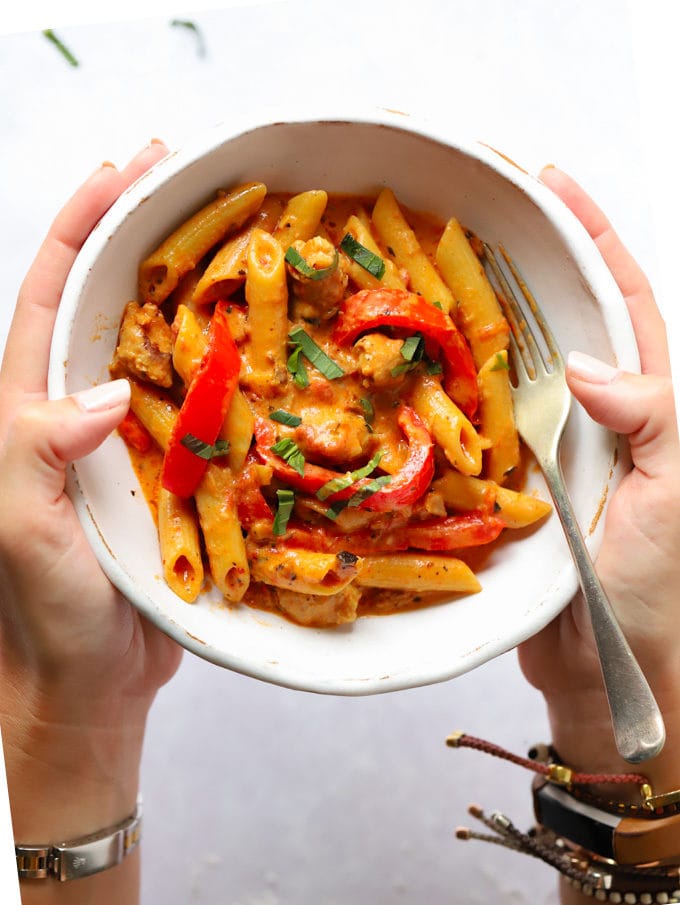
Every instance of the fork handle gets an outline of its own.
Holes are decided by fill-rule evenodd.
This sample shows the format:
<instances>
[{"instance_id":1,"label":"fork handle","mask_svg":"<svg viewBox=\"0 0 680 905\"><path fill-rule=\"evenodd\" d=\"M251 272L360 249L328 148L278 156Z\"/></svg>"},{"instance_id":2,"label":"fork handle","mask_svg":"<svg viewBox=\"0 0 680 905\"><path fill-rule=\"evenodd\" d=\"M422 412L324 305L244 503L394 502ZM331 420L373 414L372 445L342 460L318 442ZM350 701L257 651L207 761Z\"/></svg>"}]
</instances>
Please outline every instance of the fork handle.
<instances>
[{"instance_id":1,"label":"fork handle","mask_svg":"<svg viewBox=\"0 0 680 905\"><path fill-rule=\"evenodd\" d=\"M650 687L639 666L617 621L609 601L596 573L573 510L557 457L542 464L542 468L563 527L578 574L582 593L587 603L599 657L618 752L628 763L638 763L652 758L658 754L665 742L665 728L659 708Z\"/></svg>"}]
</instances>

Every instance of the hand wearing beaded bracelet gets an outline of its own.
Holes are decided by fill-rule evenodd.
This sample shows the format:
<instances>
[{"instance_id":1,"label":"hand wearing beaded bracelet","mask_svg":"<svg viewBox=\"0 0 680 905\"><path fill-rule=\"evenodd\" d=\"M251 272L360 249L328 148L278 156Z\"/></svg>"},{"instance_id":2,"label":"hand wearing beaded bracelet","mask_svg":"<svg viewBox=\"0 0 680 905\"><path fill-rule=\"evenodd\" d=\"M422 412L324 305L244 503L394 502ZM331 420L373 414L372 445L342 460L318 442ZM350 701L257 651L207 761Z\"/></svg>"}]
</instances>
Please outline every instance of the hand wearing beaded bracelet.
<instances>
[{"instance_id":1,"label":"hand wearing beaded bracelet","mask_svg":"<svg viewBox=\"0 0 680 905\"><path fill-rule=\"evenodd\" d=\"M470 814L483 823L492 833L478 833L464 828L457 831L458 838L492 842L538 858L554 867L583 894L606 902L647 905L680 902L680 790L655 796L646 777L640 774L580 774L560 763L554 750L546 746L535 746L524 759L486 741L457 732L447 738L449 747L467 747L497 756L527 768L538 774L533 783L534 809L538 825L527 833L519 831L506 816L496 812L487 817L476 805L469 809ZM639 804L599 796L590 788L596 784L606 784L609 788L628 783L638 785L641 797Z\"/></svg>"}]
</instances>

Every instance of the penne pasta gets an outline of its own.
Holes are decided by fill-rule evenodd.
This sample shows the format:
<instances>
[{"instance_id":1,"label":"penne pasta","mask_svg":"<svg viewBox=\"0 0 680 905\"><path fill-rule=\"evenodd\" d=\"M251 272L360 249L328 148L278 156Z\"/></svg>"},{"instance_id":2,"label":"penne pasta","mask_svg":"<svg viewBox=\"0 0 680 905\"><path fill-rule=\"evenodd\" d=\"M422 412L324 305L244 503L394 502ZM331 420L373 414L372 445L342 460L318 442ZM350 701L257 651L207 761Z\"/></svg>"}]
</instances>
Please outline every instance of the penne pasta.
<instances>
[{"instance_id":1,"label":"penne pasta","mask_svg":"<svg viewBox=\"0 0 680 905\"><path fill-rule=\"evenodd\" d=\"M197 266L203 257L231 231L239 228L260 206L266 193L266 187L261 183L248 183L226 194L222 194L201 209L178 228L139 266L139 295L144 302L153 301L158 304L164 301L175 288L183 276Z\"/></svg>"},{"instance_id":2,"label":"penne pasta","mask_svg":"<svg viewBox=\"0 0 680 905\"><path fill-rule=\"evenodd\" d=\"M373 222L383 245L393 254L395 263L408 272L412 289L432 303L437 303L446 312L450 312L454 306L454 300L452 294L423 250L416 235L407 222L392 191L384 188L377 198L372 214Z\"/></svg>"},{"instance_id":3,"label":"penne pasta","mask_svg":"<svg viewBox=\"0 0 680 905\"><path fill-rule=\"evenodd\" d=\"M270 234L260 229L255 229L252 234L247 257L248 270L245 287L245 296L248 304L250 339L245 358L248 367L245 378L248 384L257 386L262 390L282 381L286 375L287 344L289 324L288 319L288 291L284 255L280 245Z\"/></svg>"},{"instance_id":4,"label":"penne pasta","mask_svg":"<svg viewBox=\"0 0 680 905\"><path fill-rule=\"evenodd\" d=\"M211 462L196 493L196 505L203 535L212 578L225 599L232 603L239 602L248 588L250 573L243 537L237 511L233 476L229 468Z\"/></svg>"},{"instance_id":5,"label":"penne pasta","mask_svg":"<svg viewBox=\"0 0 680 905\"><path fill-rule=\"evenodd\" d=\"M356 582L361 586L403 590L411 590L415 592L442 591L465 593L475 593L481 590L481 585L471 569L462 560L449 556L427 556L416 553L406 553L387 556L367 556L363 558L362 568Z\"/></svg>"},{"instance_id":6,"label":"penne pasta","mask_svg":"<svg viewBox=\"0 0 680 905\"><path fill-rule=\"evenodd\" d=\"M158 523L159 541L164 578L169 587L182 599L191 603L195 601L202 589L204 575L198 526L195 509L192 502L180 498L161 487L158 496Z\"/></svg>"},{"instance_id":7,"label":"penne pasta","mask_svg":"<svg viewBox=\"0 0 680 905\"><path fill-rule=\"evenodd\" d=\"M481 368L478 375L480 430L490 444L485 453L487 459L486 474L489 479L502 484L520 463L520 443L514 419L509 374L507 351L503 350L494 354Z\"/></svg>"},{"instance_id":8,"label":"penne pasta","mask_svg":"<svg viewBox=\"0 0 680 905\"><path fill-rule=\"evenodd\" d=\"M130 408L162 450L166 449L179 411L177 407L166 394L152 385L143 383L128 377L131 389L131 397Z\"/></svg>"},{"instance_id":9,"label":"penne pasta","mask_svg":"<svg viewBox=\"0 0 680 905\"><path fill-rule=\"evenodd\" d=\"M281 214L283 203L279 197L267 196L250 223L236 235L226 241L216 253L196 285L192 295L192 301L199 306L204 306L212 303L221 298L227 298L243 285L246 277L248 249L253 232L256 228L272 231Z\"/></svg>"},{"instance_id":10,"label":"penne pasta","mask_svg":"<svg viewBox=\"0 0 680 905\"><path fill-rule=\"evenodd\" d=\"M402 209L390 189L381 190L371 209L370 199L329 195L323 190L267 195L263 183L248 183L201 209L140 264L140 299L126 304L110 374L131 381L131 415L119 429L157 522L164 577L169 587L186 602L199 601L203 586L213 586L227 603L272 609L300 625L319 627L347 624L368 613L384 613L454 595L479 593L481 580L457 555L461 550L493 543L506 528L522 529L545 518L552 506L535 496L502 486L514 470L513 487L521 487L520 446L514 420L508 370L508 326L467 236L457 220L442 221Z\"/></svg>"},{"instance_id":11,"label":"penne pasta","mask_svg":"<svg viewBox=\"0 0 680 905\"><path fill-rule=\"evenodd\" d=\"M482 440L471 423L444 391L438 378L425 375L415 382L411 395L411 400L415 410L422 418L443 450L449 462L463 474L478 475L482 468Z\"/></svg>"},{"instance_id":12,"label":"penne pasta","mask_svg":"<svg viewBox=\"0 0 680 905\"><path fill-rule=\"evenodd\" d=\"M285 252L296 240L306 241L316 234L327 204L328 196L324 190L310 190L294 196L288 201L273 233L274 237L279 243Z\"/></svg>"},{"instance_id":13,"label":"penne pasta","mask_svg":"<svg viewBox=\"0 0 680 905\"><path fill-rule=\"evenodd\" d=\"M548 515L552 510L551 505L535 496L505 488L492 481L464 475L451 470L433 482L433 490L441 495L448 507L457 511L484 510L493 510L506 524L508 528L523 528L536 522Z\"/></svg>"},{"instance_id":14,"label":"penne pasta","mask_svg":"<svg viewBox=\"0 0 680 905\"><path fill-rule=\"evenodd\" d=\"M251 565L253 577L272 586L315 596L327 596L336 594L351 583L360 571L362 560L351 554L341 554L322 553L301 549L295 550L270 546L254 550L251 556Z\"/></svg>"},{"instance_id":15,"label":"penne pasta","mask_svg":"<svg viewBox=\"0 0 680 905\"><path fill-rule=\"evenodd\" d=\"M448 222L436 249L436 262L439 270L457 302L456 319L470 345L474 360L478 370L493 354L507 349L509 340L509 327L492 286L487 277L481 262L475 253L462 227L456 219L452 218Z\"/></svg>"}]
</instances>

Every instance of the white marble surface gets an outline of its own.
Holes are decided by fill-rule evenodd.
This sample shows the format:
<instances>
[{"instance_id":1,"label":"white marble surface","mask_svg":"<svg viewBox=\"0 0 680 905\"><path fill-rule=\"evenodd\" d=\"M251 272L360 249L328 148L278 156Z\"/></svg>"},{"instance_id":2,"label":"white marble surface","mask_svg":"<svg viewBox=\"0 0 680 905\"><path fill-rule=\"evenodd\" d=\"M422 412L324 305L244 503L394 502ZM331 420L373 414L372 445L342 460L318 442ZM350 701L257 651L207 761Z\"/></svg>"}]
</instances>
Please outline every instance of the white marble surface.
<instances>
[{"instance_id":1,"label":"white marble surface","mask_svg":"<svg viewBox=\"0 0 680 905\"><path fill-rule=\"evenodd\" d=\"M488 141L532 171L551 161L570 171L597 197L653 280L661 280L648 193L654 176L640 131L635 64L626 4L617 0L514 0L382 2L282 0L190 14L205 36L206 56L199 56L194 34L168 24L175 13L115 24L65 26L58 32L81 62L74 70L37 31L1 35L0 248L0 348L20 281L53 214L85 175L106 158L121 164L154 135L177 147L192 132L252 106L274 107L292 95L345 110L352 99L460 124L461 133ZM555 900L554 873L534 861L481 844L456 842L452 834L471 801L503 810L524 826L530 822L529 776L519 769L472 753L448 751L443 738L455 727L490 738L520 752L548 735L541 699L522 681L513 652L451 683L374 698L346 699L309 695L260 684L187 656L177 677L161 692L150 721L142 779L146 808L143 895L144 903L246 905L412 905L416 903L548 903Z\"/></svg>"}]
</instances>

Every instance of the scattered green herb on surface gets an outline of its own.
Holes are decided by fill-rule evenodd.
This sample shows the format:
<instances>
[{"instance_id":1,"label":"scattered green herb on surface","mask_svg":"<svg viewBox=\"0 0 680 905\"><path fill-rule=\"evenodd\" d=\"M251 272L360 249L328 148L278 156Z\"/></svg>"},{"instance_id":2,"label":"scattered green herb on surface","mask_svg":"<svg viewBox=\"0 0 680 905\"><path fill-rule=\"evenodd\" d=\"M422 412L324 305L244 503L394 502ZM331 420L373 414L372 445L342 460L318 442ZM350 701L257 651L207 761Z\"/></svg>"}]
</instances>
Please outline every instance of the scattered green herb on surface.
<instances>
[{"instance_id":1,"label":"scattered green herb on surface","mask_svg":"<svg viewBox=\"0 0 680 905\"><path fill-rule=\"evenodd\" d=\"M197 44L197 52L199 56L204 57L206 52L205 42L201 31L194 21L189 20L173 19L170 24L173 27L179 27L190 31L195 35Z\"/></svg>"},{"instance_id":2,"label":"scattered green herb on surface","mask_svg":"<svg viewBox=\"0 0 680 905\"><path fill-rule=\"evenodd\" d=\"M45 29L42 33L59 51L71 66L75 67L79 67L79 61L55 33L52 29Z\"/></svg>"}]
</instances>

